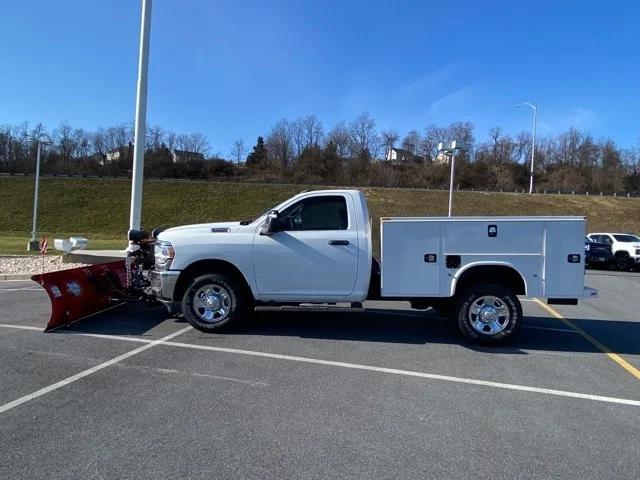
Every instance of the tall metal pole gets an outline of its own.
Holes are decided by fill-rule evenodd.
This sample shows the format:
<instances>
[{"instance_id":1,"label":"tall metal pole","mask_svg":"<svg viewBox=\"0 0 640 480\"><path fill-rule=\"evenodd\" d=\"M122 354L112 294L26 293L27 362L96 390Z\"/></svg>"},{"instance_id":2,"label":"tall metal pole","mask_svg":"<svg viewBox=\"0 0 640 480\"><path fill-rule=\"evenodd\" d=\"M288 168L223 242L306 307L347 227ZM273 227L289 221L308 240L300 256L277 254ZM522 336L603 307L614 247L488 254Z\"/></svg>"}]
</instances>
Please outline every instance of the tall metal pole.
<instances>
[{"instance_id":1,"label":"tall metal pole","mask_svg":"<svg viewBox=\"0 0 640 480\"><path fill-rule=\"evenodd\" d=\"M31 245L35 242L37 243L36 237L37 229L37 212L38 208L39 188L40 167L41 161L41 142L38 140L37 145L36 171L35 174L35 184L34 197L33 212L32 227L30 243L30 249L32 249ZM38 249L37 245L34 249Z\"/></svg>"},{"instance_id":2,"label":"tall metal pole","mask_svg":"<svg viewBox=\"0 0 640 480\"><path fill-rule=\"evenodd\" d=\"M152 0L142 0L142 11L139 56L137 90L136 102L134 147L131 200L130 219L130 229L139 229L141 222L141 211L143 180L146 125L147 90L148 66Z\"/></svg>"},{"instance_id":3,"label":"tall metal pole","mask_svg":"<svg viewBox=\"0 0 640 480\"><path fill-rule=\"evenodd\" d=\"M451 157L451 166L450 179L449 198L448 213L448 217L452 217L452 211L453 191L454 177L455 165L455 161L456 151L457 150L453 149Z\"/></svg>"},{"instance_id":4,"label":"tall metal pole","mask_svg":"<svg viewBox=\"0 0 640 480\"><path fill-rule=\"evenodd\" d=\"M532 106L534 113L533 125L532 144L531 166L530 179L530 184L529 193L531 194L533 193L534 173L535 146L536 133L537 113L537 106L533 105Z\"/></svg>"}]
</instances>

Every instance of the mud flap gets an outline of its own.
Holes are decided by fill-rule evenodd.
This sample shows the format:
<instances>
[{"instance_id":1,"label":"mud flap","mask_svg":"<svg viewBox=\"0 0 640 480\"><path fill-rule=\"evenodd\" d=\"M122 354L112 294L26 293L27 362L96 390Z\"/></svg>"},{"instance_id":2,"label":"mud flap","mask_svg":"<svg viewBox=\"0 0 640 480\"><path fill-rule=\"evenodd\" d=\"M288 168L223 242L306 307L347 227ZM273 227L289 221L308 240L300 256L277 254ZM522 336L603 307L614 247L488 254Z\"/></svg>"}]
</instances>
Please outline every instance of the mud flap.
<instances>
[{"instance_id":1,"label":"mud flap","mask_svg":"<svg viewBox=\"0 0 640 480\"><path fill-rule=\"evenodd\" d=\"M70 324L88 316L93 315L111 307L117 302L113 298L122 294L127 286L125 260L36 275L30 277L45 289L51 301L52 306L50 319L44 331L49 331L64 325Z\"/></svg>"}]
</instances>

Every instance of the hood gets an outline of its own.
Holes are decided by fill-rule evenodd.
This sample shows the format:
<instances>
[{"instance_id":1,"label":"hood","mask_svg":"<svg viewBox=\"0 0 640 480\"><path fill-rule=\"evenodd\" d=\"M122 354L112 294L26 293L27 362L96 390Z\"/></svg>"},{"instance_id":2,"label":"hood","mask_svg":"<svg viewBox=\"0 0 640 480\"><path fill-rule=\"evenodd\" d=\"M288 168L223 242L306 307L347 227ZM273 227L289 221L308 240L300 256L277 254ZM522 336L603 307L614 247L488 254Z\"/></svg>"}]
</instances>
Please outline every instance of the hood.
<instances>
[{"instance_id":1,"label":"hood","mask_svg":"<svg viewBox=\"0 0 640 480\"><path fill-rule=\"evenodd\" d=\"M173 227L165 230L159 234L158 238L162 241L165 236L173 234L182 234L211 233L225 233L234 231L240 224L240 222L215 222L211 223L196 224Z\"/></svg>"}]
</instances>

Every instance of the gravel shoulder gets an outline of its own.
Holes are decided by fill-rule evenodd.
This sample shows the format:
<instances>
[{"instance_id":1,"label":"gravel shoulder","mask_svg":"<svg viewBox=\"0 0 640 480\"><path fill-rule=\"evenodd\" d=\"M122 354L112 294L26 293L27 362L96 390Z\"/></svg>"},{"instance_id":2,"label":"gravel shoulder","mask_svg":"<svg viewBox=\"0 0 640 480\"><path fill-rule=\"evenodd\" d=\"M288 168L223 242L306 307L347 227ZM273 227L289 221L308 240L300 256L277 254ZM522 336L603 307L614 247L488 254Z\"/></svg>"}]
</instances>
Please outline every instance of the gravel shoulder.
<instances>
[{"instance_id":1,"label":"gravel shoulder","mask_svg":"<svg viewBox=\"0 0 640 480\"><path fill-rule=\"evenodd\" d=\"M46 272L44 273L75 268L85 266L85 264L71 263L63 263L62 256L52 256L50 255L43 257L39 255L23 256L0 257L0 274L5 275L31 275Z\"/></svg>"}]
</instances>

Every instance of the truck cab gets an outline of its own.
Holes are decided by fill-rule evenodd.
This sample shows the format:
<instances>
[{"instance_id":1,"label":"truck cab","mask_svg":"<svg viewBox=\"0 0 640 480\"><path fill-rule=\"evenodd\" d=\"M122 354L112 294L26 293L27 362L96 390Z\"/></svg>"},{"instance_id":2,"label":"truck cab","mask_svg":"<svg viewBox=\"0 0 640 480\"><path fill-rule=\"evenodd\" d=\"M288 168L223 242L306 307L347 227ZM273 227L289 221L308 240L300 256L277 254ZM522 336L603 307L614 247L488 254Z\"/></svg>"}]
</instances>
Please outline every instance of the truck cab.
<instances>
[{"instance_id":1,"label":"truck cab","mask_svg":"<svg viewBox=\"0 0 640 480\"><path fill-rule=\"evenodd\" d=\"M304 192L287 200L249 221L200 224L171 228L159 234L155 247L155 265L150 274L151 293L173 311L181 310L192 326L204 331L215 331L238 323L260 305L332 304L342 302L358 306L367 299L408 300L415 309L434 307L442 314L454 318L465 336L477 341L496 342L511 336L520 326L522 313L518 295L543 296L557 303L577 303L577 298L595 295L595 291L584 288L584 217L398 217L381 219L381 262L374 258L372 248L372 227L365 195L359 190L337 189Z\"/></svg>"}]
</instances>

